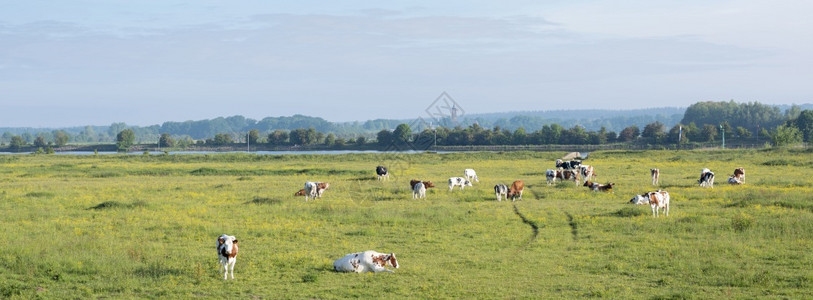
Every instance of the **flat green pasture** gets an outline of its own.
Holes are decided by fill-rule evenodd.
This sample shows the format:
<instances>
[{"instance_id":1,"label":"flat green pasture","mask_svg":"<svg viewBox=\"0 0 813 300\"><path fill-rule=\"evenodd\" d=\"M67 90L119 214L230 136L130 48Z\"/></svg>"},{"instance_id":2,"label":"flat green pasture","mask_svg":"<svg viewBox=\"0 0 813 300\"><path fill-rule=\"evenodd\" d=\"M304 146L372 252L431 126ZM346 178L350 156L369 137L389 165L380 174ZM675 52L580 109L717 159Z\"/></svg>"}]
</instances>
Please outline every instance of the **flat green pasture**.
<instances>
[{"instance_id":1,"label":"flat green pasture","mask_svg":"<svg viewBox=\"0 0 813 300\"><path fill-rule=\"evenodd\" d=\"M615 182L614 193L595 193L569 182L548 186L543 175L563 153L550 152L297 155L214 154L210 155L0 155L0 238L0 299L172 298L291 299L356 298L518 298L705 299L728 298L813 298L813 153L809 150L699 150L695 151L604 151L591 153L584 163L594 166L600 183ZM332 262L348 253L366 250L395 253L401 266L395 273L345 274L332 271ZM214 242L223 233L238 237L240 249L233 280L222 280ZM627 204L634 195L660 188L671 192L671 215L654 218L649 207ZM496 202L492 187L497 183L509 184L520 178L527 185L522 200ZM307 202L293 195L307 180L331 183L323 198ZM447 178L462 176L464 168L475 168L481 180L472 187L448 191ZM425 199L413 201L408 182L411 178L436 182ZM702 168L709 168L717 174L714 188L699 188L696 182ZM746 168L745 185L729 186L725 181L737 166ZM377 182L374 170L377 165L390 166L390 181ZM648 169L656 167L661 169L661 186L652 186Z\"/></svg>"}]
</instances>

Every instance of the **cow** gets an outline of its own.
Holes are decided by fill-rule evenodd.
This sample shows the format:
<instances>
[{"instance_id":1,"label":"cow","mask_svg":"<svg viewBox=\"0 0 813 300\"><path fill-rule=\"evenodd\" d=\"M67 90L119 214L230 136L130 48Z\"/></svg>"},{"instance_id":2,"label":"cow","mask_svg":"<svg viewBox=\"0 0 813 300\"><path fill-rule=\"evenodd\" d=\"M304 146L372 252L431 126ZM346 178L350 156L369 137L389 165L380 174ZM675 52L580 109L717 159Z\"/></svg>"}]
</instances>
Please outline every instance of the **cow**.
<instances>
[{"instance_id":1,"label":"cow","mask_svg":"<svg viewBox=\"0 0 813 300\"><path fill-rule=\"evenodd\" d=\"M744 169L745 168L739 167L741 168L737 168L734 170L734 174L733 177L740 183L744 183L745 174Z\"/></svg>"},{"instance_id":2,"label":"cow","mask_svg":"<svg viewBox=\"0 0 813 300\"><path fill-rule=\"evenodd\" d=\"M338 272L352 272L356 273L377 272L375 273L384 271L394 273L394 271L387 269L386 266L391 266L397 269L399 266L396 257L394 253L381 253L371 250L349 254L333 262L334 270Z\"/></svg>"},{"instance_id":3,"label":"cow","mask_svg":"<svg viewBox=\"0 0 813 300\"><path fill-rule=\"evenodd\" d=\"M644 193L646 194L638 195L637 195L630 200L629 203L638 205L649 204L650 200L649 201L648 193Z\"/></svg>"},{"instance_id":4,"label":"cow","mask_svg":"<svg viewBox=\"0 0 813 300\"><path fill-rule=\"evenodd\" d=\"M471 169L465 169L464 172L464 176L467 180L471 181L473 179L474 181L479 183L479 179L476 174L475 170Z\"/></svg>"},{"instance_id":5,"label":"cow","mask_svg":"<svg viewBox=\"0 0 813 300\"><path fill-rule=\"evenodd\" d=\"M565 180L571 180L575 182L577 184L579 183L578 172L574 170L558 170L557 169L555 178L558 178L564 181Z\"/></svg>"},{"instance_id":6,"label":"cow","mask_svg":"<svg viewBox=\"0 0 813 300\"><path fill-rule=\"evenodd\" d=\"M524 182L521 180L517 180L512 183L512 184L506 196L506 199L511 198L513 203L518 197L521 201L522 199L522 195L524 188Z\"/></svg>"},{"instance_id":7,"label":"cow","mask_svg":"<svg viewBox=\"0 0 813 300\"><path fill-rule=\"evenodd\" d=\"M728 183L732 185L738 185L743 183L734 176L736 175L733 175L728 178Z\"/></svg>"},{"instance_id":8,"label":"cow","mask_svg":"<svg viewBox=\"0 0 813 300\"><path fill-rule=\"evenodd\" d=\"M658 217L660 209L664 210L667 217L669 215L670 203L670 197L668 192L660 190L656 191L647 193L649 200L649 202L653 212L653 217Z\"/></svg>"},{"instance_id":9,"label":"cow","mask_svg":"<svg viewBox=\"0 0 813 300\"><path fill-rule=\"evenodd\" d=\"M714 178L714 173L709 170L710 169L704 168L701 173L700 180L699 178L698 182L701 187L709 187L713 188Z\"/></svg>"},{"instance_id":10,"label":"cow","mask_svg":"<svg viewBox=\"0 0 813 300\"><path fill-rule=\"evenodd\" d=\"M602 191L607 192L612 191L612 189L614 185L615 184L611 182L607 184L601 184L593 182L586 180L583 186L587 187L594 191Z\"/></svg>"},{"instance_id":11,"label":"cow","mask_svg":"<svg viewBox=\"0 0 813 300\"><path fill-rule=\"evenodd\" d=\"M413 187L412 196L413 194L413 199L418 199L427 197L426 196L426 189L425 185L421 182L417 182Z\"/></svg>"},{"instance_id":12,"label":"cow","mask_svg":"<svg viewBox=\"0 0 813 300\"><path fill-rule=\"evenodd\" d=\"M592 166L588 165L582 165L579 167L580 175L584 180L592 179L595 180L596 175Z\"/></svg>"},{"instance_id":13,"label":"cow","mask_svg":"<svg viewBox=\"0 0 813 300\"><path fill-rule=\"evenodd\" d=\"M452 191L455 186L460 186L461 191L466 186L472 186L472 183L468 180L462 177L452 177L451 179L450 177L448 181L449 185L449 191Z\"/></svg>"},{"instance_id":14,"label":"cow","mask_svg":"<svg viewBox=\"0 0 813 300\"><path fill-rule=\"evenodd\" d=\"M556 177L557 171L552 169L547 169L545 175L546 173L547 184L550 185L555 184Z\"/></svg>"},{"instance_id":15,"label":"cow","mask_svg":"<svg viewBox=\"0 0 813 300\"><path fill-rule=\"evenodd\" d=\"M651 171L651 172L652 184L653 185L659 185L659 174L660 172L658 168L653 168L649 170Z\"/></svg>"},{"instance_id":16,"label":"cow","mask_svg":"<svg viewBox=\"0 0 813 300\"><path fill-rule=\"evenodd\" d=\"M562 161L561 159L557 159L555 163L556 168L558 168L567 170L571 170L578 169L581 163L581 161L572 160L570 161Z\"/></svg>"},{"instance_id":17,"label":"cow","mask_svg":"<svg viewBox=\"0 0 813 300\"><path fill-rule=\"evenodd\" d=\"M376 172L378 176L378 180L380 181L389 179L389 175L388 170L385 166L377 166L376 168Z\"/></svg>"},{"instance_id":18,"label":"cow","mask_svg":"<svg viewBox=\"0 0 813 300\"><path fill-rule=\"evenodd\" d=\"M309 197L313 199L317 198L321 198L324 191L329 188L329 183L321 182L311 182L309 181L305 183L304 191L305 189L305 201L308 201Z\"/></svg>"},{"instance_id":19,"label":"cow","mask_svg":"<svg viewBox=\"0 0 813 300\"><path fill-rule=\"evenodd\" d=\"M305 196L306 194L306 193L305 189L300 189L299 191L294 194L294 196Z\"/></svg>"},{"instance_id":20,"label":"cow","mask_svg":"<svg viewBox=\"0 0 813 300\"><path fill-rule=\"evenodd\" d=\"M494 189L497 200L501 202L502 196L505 196L507 200L508 198L507 194L508 192L508 188L506 185L502 184L498 184L494 186Z\"/></svg>"},{"instance_id":21,"label":"cow","mask_svg":"<svg viewBox=\"0 0 813 300\"><path fill-rule=\"evenodd\" d=\"M410 182L410 188L411 190L414 189L415 185L418 183L422 183L424 184L425 188L432 188L436 186L430 181L421 181L416 179L412 179Z\"/></svg>"},{"instance_id":22,"label":"cow","mask_svg":"<svg viewBox=\"0 0 813 300\"><path fill-rule=\"evenodd\" d=\"M234 275L233 272L236 261L236 257L238 253L238 241L235 236L231 236L224 234L217 238L217 244L216 248L218 253L219 262L222 267L223 271L224 280L228 279L227 275L231 272L231 279L234 279Z\"/></svg>"}]
</instances>

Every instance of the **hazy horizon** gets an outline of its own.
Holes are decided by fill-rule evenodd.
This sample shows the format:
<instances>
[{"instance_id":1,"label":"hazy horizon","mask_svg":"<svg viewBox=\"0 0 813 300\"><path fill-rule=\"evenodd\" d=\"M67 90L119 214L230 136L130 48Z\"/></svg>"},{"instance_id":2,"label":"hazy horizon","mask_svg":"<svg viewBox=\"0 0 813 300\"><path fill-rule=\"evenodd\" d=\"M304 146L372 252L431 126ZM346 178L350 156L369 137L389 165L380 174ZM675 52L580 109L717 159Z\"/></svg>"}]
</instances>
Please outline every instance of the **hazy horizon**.
<instances>
[{"instance_id":1,"label":"hazy horizon","mask_svg":"<svg viewBox=\"0 0 813 300\"><path fill-rule=\"evenodd\" d=\"M699 101L757 102L773 105L813 103L813 21L807 15L813 2L792 0L779 3L759 1L635 1L620 3L608 0L568 1L512 1L496 3L483 1L393 1L371 4L365 1L273 3L255 0L226 3L218 1L166 1L156 2L83 0L66 2L34 1L4 3L0 18L0 127L70 127L120 122L140 126L240 115L253 119L300 114L338 122L427 117L427 109L444 91L468 114L579 109L627 110L666 107L685 107Z\"/></svg>"}]
</instances>

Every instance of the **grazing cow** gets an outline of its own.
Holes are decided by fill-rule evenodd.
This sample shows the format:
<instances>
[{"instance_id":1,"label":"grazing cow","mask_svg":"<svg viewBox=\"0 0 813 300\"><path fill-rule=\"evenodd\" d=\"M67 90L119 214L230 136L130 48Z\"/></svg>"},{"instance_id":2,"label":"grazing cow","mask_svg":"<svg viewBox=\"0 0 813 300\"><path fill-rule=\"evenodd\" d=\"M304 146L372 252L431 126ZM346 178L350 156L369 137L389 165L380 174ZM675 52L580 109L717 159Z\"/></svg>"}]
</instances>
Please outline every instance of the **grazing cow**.
<instances>
[{"instance_id":1,"label":"grazing cow","mask_svg":"<svg viewBox=\"0 0 813 300\"><path fill-rule=\"evenodd\" d=\"M648 193L644 193L646 194L638 195L637 195L630 200L629 203L638 205L649 204L650 200L649 201Z\"/></svg>"},{"instance_id":2,"label":"grazing cow","mask_svg":"<svg viewBox=\"0 0 813 300\"><path fill-rule=\"evenodd\" d=\"M410 182L410 189L414 189L415 185L418 183L423 183L426 189L427 188L432 188L436 186L430 181L421 181L416 179L412 179Z\"/></svg>"},{"instance_id":3,"label":"grazing cow","mask_svg":"<svg viewBox=\"0 0 813 300\"><path fill-rule=\"evenodd\" d=\"M660 172L658 168L652 168L654 169L650 169L651 173L652 181L652 185L659 185L659 174Z\"/></svg>"},{"instance_id":4,"label":"grazing cow","mask_svg":"<svg viewBox=\"0 0 813 300\"><path fill-rule=\"evenodd\" d=\"M479 183L479 180L476 174L475 170L471 169L465 169L464 172L464 176L467 180L471 181L473 179L474 181Z\"/></svg>"},{"instance_id":5,"label":"grazing cow","mask_svg":"<svg viewBox=\"0 0 813 300\"><path fill-rule=\"evenodd\" d=\"M552 169L548 169L545 174L546 174L547 183L548 185L555 184L556 176L557 175L557 171Z\"/></svg>"},{"instance_id":6,"label":"grazing cow","mask_svg":"<svg viewBox=\"0 0 813 300\"><path fill-rule=\"evenodd\" d=\"M306 193L305 189L300 189L299 191L294 194L294 196L305 196L306 194Z\"/></svg>"},{"instance_id":7,"label":"grazing cow","mask_svg":"<svg viewBox=\"0 0 813 300\"><path fill-rule=\"evenodd\" d=\"M732 185L738 185L743 183L739 180L733 175L728 178L728 183Z\"/></svg>"},{"instance_id":8,"label":"grazing cow","mask_svg":"<svg viewBox=\"0 0 813 300\"><path fill-rule=\"evenodd\" d=\"M309 197L314 199L316 198L320 198L325 190L329 188L329 183L317 182L306 182L304 190L305 190L305 200L308 201Z\"/></svg>"},{"instance_id":9,"label":"grazing cow","mask_svg":"<svg viewBox=\"0 0 813 300\"><path fill-rule=\"evenodd\" d=\"M455 186L460 186L461 191L465 186L472 186L472 183L468 180L462 177L453 177L448 180L449 186L449 191L452 191Z\"/></svg>"},{"instance_id":10,"label":"grazing cow","mask_svg":"<svg viewBox=\"0 0 813 300\"><path fill-rule=\"evenodd\" d=\"M744 183L745 174L744 170L745 169L741 167L734 170L734 175L733 177L740 183Z\"/></svg>"},{"instance_id":11,"label":"grazing cow","mask_svg":"<svg viewBox=\"0 0 813 300\"><path fill-rule=\"evenodd\" d=\"M709 169L706 168L702 170L700 178L698 181L700 186L703 187L709 187L713 188L714 178L714 173L709 170Z\"/></svg>"},{"instance_id":12,"label":"grazing cow","mask_svg":"<svg viewBox=\"0 0 813 300\"><path fill-rule=\"evenodd\" d=\"M558 178L564 181L565 180L571 180L575 182L577 184L579 183L578 172L574 170L558 170L557 169L555 178Z\"/></svg>"},{"instance_id":13,"label":"grazing cow","mask_svg":"<svg viewBox=\"0 0 813 300\"><path fill-rule=\"evenodd\" d=\"M505 196L507 200L508 198L507 194L508 192L508 188L506 185L502 184L498 184L494 186L494 190L496 195L497 201L501 201L502 196Z\"/></svg>"},{"instance_id":14,"label":"grazing cow","mask_svg":"<svg viewBox=\"0 0 813 300\"><path fill-rule=\"evenodd\" d=\"M394 273L394 271L387 269L386 266L391 266L397 269L399 265L394 253L385 254L370 250L362 252L352 253L347 255L339 259L334 262L334 270L338 272L348 272L363 273L372 271L373 272L380 272L384 271Z\"/></svg>"},{"instance_id":15,"label":"grazing cow","mask_svg":"<svg viewBox=\"0 0 813 300\"><path fill-rule=\"evenodd\" d=\"M579 169L581 177L585 180L591 179L595 180L596 174L594 173L594 169L592 166L588 165L581 165Z\"/></svg>"},{"instance_id":16,"label":"grazing cow","mask_svg":"<svg viewBox=\"0 0 813 300\"><path fill-rule=\"evenodd\" d=\"M516 199L517 198L521 199L524 188L524 182L521 180L517 180L512 183L512 184L506 196L506 199L511 198L513 203Z\"/></svg>"},{"instance_id":17,"label":"grazing cow","mask_svg":"<svg viewBox=\"0 0 813 300\"><path fill-rule=\"evenodd\" d=\"M426 189L425 185L421 182L417 182L413 187L413 192L412 190L413 198L414 199L426 198Z\"/></svg>"},{"instance_id":18,"label":"grazing cow","mask_svg":"<svg viewBox=\"0 0 813 300\"><path fill-rule=\"evenodd\" d=\"M234 279L233 271L236 261L236 257L238 253L238 241L235 236L231 236L224 234L217 238L217 250L220 264L223 268L224 280L228 280L227 276L230 270L231 275L231 279Z\"/></svg>"},{"instance_id":19,"label":"grazing cow","mask_svg":"<svg viewBox=\"0 0 813 300\"><path fill-rule=\"evenodd\" d=\"M612 189L614 185L615 184L611 182L607 184L601 184L593 182L586 180L583 186L587 187L594 191L601 191L608 192L612 191Z\"/></svg>"},{"instance_id":20,"label":"grazing cow","mask_svg":"<svg viewBox=\"0 0 813 300\"><path fill-rule=\"evenodd\" d=\"M666 216L670 215L669 214L670 204L670 197L668 192L660 190L656 191L647 193L649 200L649 202L653 212L653 217L659 217L659 209L664 209Z\"/></svg>"},{"instance_id":21,"label":"grazing cow","mask_svg":"<svg viewBox=\"0 0 813 300\"><path fill-rule=\"evenodd\" d=\"M379 181L384 180L388 180L389 176L389 174L387 168L383 166L377 166L376 168L376 172L378 176L378 179Z\"/></svg>"},{"instance_id":22,"label":"grazing cow","mask_svg":"<svg viewBox=\"0 0 813 300\"><path fill-rule=\"evenodd\" d=\"M562 161L561 159L557 159L555 163L556 168L559 168L567 170L571 170L578 169L581 163L581 161L572 160L570 161Z\"/></svg>"}]
</instances>

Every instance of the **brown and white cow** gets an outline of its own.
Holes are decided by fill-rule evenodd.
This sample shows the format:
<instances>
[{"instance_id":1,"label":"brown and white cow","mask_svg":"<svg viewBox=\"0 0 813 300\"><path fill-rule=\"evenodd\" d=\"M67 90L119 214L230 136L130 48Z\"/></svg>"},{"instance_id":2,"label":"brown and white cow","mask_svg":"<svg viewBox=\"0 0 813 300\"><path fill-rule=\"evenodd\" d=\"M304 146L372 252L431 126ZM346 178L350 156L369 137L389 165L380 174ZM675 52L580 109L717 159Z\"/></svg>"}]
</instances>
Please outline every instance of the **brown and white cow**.
<instances>
[{"instance_id":1,"label":"brown and white cow","mask_svg":"<svg viewBox=\"0 0 813 300\"><path fill-rule=\"evenodd\" d=\"M394 253L381 253L371 250L362 252L352 253L347 255L335 261L334 262L334 270L338 272L353 272L357 273L374 272L380 272L384 271L394 273L394 271L387 269L386 266L391 266L397 269L399 265Z\"/></svg>"},{"instance_id":2,"label":"brown and white cow","mask_svg":"<svg viewBox=\"0 0 813 300\"><path fill-rule=\"evenodd\" d=\"M513 203L518 197L521 201L522 199L522 194L524 190L524 182L521 180L517 180L512 183L512 184L507 193L506 198L511 198Z\"/></svg>"},{"instance_id":3,"label":"brown and white cow","mask_svg":"<svg viewBox=\"0 0 813 300\"><path fill-rule=\"evenodd\" d=\"M224 280L228 279L227 275L231 272L231 279L235 279L234 278L233 270L236 263L236 257L238 253L238 241L235 236L231 236L224 234L217 238L217 249L220 265L222 266L223 272Z\"/></svg>"},{"instance_id":4,"label":"brown and white cow","mask_svg":"<svg viewBox=\"0 0 813 300\"><path fill-rule=\"evenodd\" d=\"M590 179L595 180L596 174L595 174L593 166L587 165L581 165L579 169L580 173L580 175L584 180L588 180Z\"/></svg>"},{"instance_id":5,"label":"brown and white cow","mask_svg":"<svg viewBox=\"0 0 813 300\"><path fill-rule=\"evenodd\" d=\"M413 190L415 185L416 184L420 182L424 184L425 188L431 188L436 186L430 181L423 181L415 179L412 179L410 182L410 190Z\"/></svg>"},{"instance_id":6,"label":"brown and white cow","mask_svg":"<svg viewBox=\"0 0 813 300\"><path fill-rule=\"evenodd\" d=\"M739 167L741 168L737 168L734 170L734 174L733 177L740 183L744 183L745 174L744 169L745 168Z\"/></svg>"},{"instance_id":7,"label":"brown and white cow","mask_svg":"<svg viewBox=\"0 0 813 300\"><path fill-rule=\"evenodd\" d=\"M557 169L555 178L558 178L562 180L562 181L567 180L571 180L578 185L579 181L579 172L575 170L558 170Z\"/></svg>"},{"instance_id":8,"label":"brown and white cow","mask_svg":"<svg viewBox=\"0 0 813 300\"><path fill-rule=\"evenodd\" d=\"M658 217L660 209L663 209L667 217L669 215L670 203L670 197L668 192L660 190L655 192L651 192L647 193L647 197L649 198L649 202L653 212L653 217Z\"/></svg>"},{"instance_id":9,"label":"brown and white cow","mask_svg":"<svg viewBox=\"0 0 813 300\"><path fill-rule=\"evenodd\" d=\"M325 190L329 188L329 183L323 182L313 182L307 181L304 186L305 194L305 200L308 201L309 197L314 199L316 198L320 198Z\"/></svg>"},{"instance_id":10,"label":"brown and white cow","mask_svg":"<svg viewBox=\"0 0 813 300\"><path fill-rule=\"evenodd\" d=\"M652 180L652 185L659 185L659 174L660 172L658 168L652 168L651 170L650 168Z\"/></svg>"}]
</instances>

